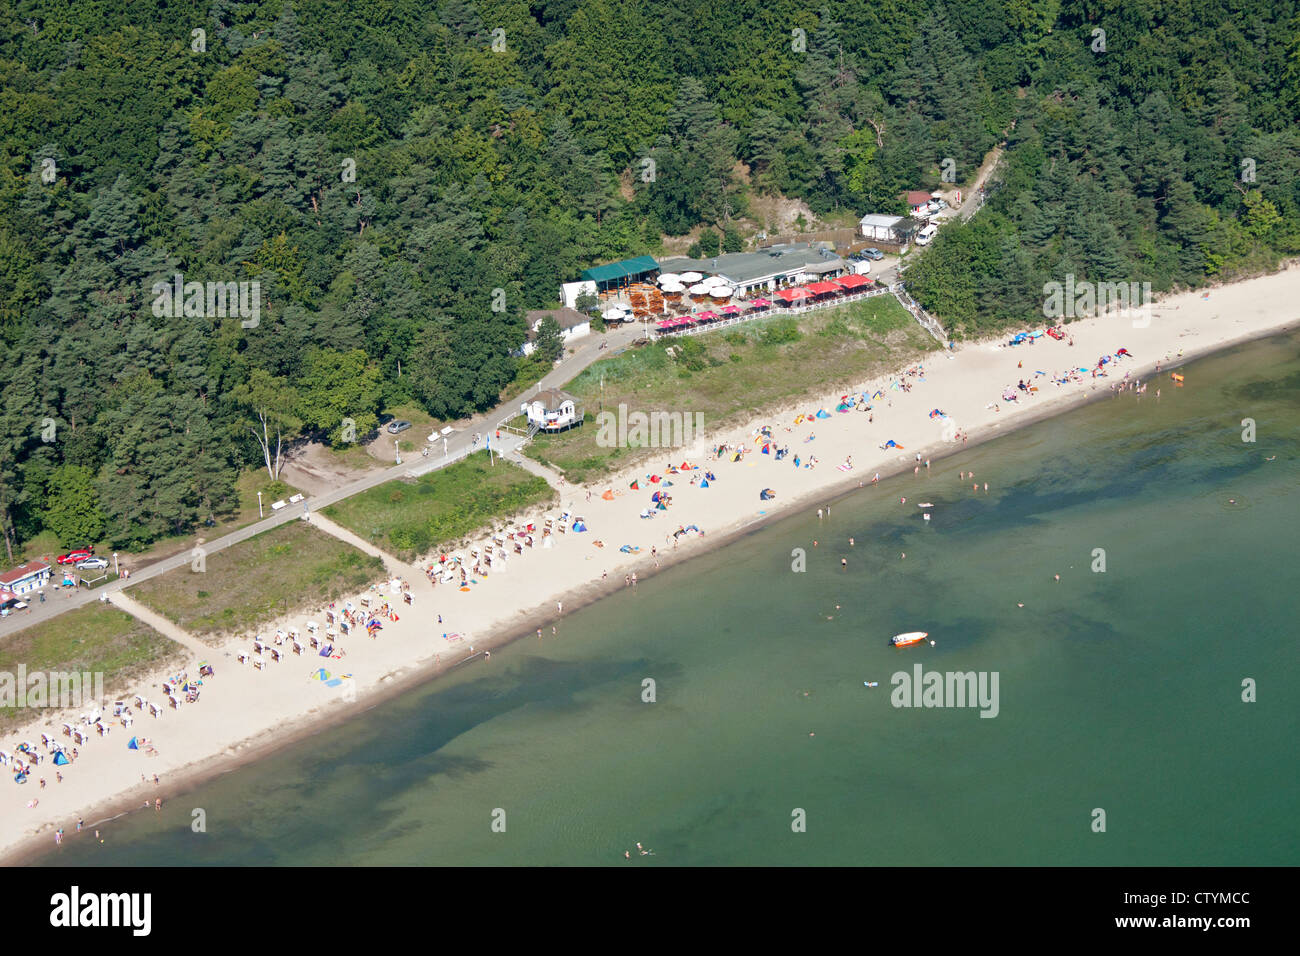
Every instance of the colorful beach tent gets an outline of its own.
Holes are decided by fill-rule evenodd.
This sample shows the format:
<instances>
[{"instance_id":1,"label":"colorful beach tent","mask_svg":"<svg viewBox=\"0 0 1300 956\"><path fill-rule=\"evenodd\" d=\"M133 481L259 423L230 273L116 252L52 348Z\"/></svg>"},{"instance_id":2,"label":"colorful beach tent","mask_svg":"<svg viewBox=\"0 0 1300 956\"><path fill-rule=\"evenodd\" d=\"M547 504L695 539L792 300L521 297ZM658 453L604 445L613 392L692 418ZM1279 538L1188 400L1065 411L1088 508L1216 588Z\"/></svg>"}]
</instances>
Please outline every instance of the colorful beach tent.
<instances>
[{"instance_id":1,"label":"colorful beach tent","mask_svg":"<svg viewBox=\"0 0 1300 956\"><path fill-rule=\"evenodd\" d=\"M708 479L704 479L699 486L702 488L706 488L710 487Z\"/></svg>"},{"instance_id":2,"label":"colorful beach tent","mask_svg":"<svg viewBox=\"0 0 1300 956\"><path fill-rule=\"evenodd\" d=\"M817 412L815 417L819 419L827 419L831 417L830 413L829 413L823 408Z\"/></svg>"},{"instance_id":3,"label":"colorful beach tent","mask_svg":"<svg viewBox=\"0 0 1300 956\"><path fill-rule=\"evenodd\" d=\"M588 530L586 525L580 519L575 521L572 527L575 532L585 532Z\"/></svg>"},{"instance_id":4,"label":"colorful beach tent","mask_svg":"<svg viewBox=\"0 0 1300 956\"><path fill-rule=\"evenodd\" d=\"M138 742L136 737L132 737L128 743L128 749L137 750L139 749Z\"/></svg>"},{"instance_id":5,"label":"colorful beach tent","mask_svg":"<svg viewBox=\"0 0 1300 956\"><path fill-rule=\"evenodd\" d=\"M603 500L613 500L615 496L612 489L607 489L601 496Z\"/></svg>"},{"instance_id":6,"label":"colorful beach tent","mask_svg":"<svg viewBox=\"0 0 1300 956\"><path fill-rule=\"evenodd\" d=\"M61 751L55 754L54 763L57 766L63 766L69 764L70 762L69 758Z\"/></svg>"}]
</instances>

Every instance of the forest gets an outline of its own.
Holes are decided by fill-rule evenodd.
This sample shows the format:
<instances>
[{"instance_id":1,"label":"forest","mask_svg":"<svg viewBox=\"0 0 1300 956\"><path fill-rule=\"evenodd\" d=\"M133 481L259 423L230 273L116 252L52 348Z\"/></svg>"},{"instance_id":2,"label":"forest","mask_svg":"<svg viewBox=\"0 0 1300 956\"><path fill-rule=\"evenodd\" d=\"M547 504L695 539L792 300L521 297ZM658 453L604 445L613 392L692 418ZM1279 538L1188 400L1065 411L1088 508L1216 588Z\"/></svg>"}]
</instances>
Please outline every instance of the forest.
<instances>
[{"instance_id":1,"label":"forest","mask_svg":"<svg viewBox=\"0 0 1300 956\"><path fill-rule=\"evenodd\" d=\"M1006 146L986 207L967 224L949 227L907 271L908 289L960 336L981 335L1040 314L1043 282L1064 277L1151 282L1158 292L1264 272L1300 250L1300 15L1295 0L843 0L810 5L789 0L296 0L0 0L0 337L9 359L0 364L0 523L9 560L45 530L66 546L100 540L128 550L191 531L234 508L236 478L298 441L346 442L345 418L364 437L384 409L407 402L446 420L492 406L512 384L538 377L546 358L518 359L526 310L556 306L559 283L600 262L660 251L667 236L735 246L753 201L769 195L803 200L817 216L905 211L901 191L934 187L947 168L964 182L993 146ZM262 308L254 324L228 310L156 308L156 286L176 278L208 288L255 282Z\"/></svg>"}]
</instances>

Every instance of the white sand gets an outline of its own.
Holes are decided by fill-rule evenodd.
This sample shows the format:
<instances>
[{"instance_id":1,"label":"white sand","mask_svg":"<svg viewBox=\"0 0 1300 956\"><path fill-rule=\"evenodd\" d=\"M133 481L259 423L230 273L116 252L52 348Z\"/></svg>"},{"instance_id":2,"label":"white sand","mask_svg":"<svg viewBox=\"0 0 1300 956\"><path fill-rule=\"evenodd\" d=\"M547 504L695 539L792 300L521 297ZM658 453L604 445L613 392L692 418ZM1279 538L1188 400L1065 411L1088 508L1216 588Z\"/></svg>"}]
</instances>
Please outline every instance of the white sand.
<instances>
[{"instance_id":1,"label":"white sand","mask_svg":"<svg viewBox=\"0 0 1300 956\"><path fill-rule=\"evenodd\" d=\"M1295 323L1300 314L1300 270L1294 269L1201 293L1180 295L1157 304L1149 328L1134 328L1131 319L1104 317L1067 325L1075 346L1044 337L1031 347L1003 348L991 343L972 343L949 355L935 353L924 362L924 376L905 377L911 392L888 389L889 377L863 386L887 388L871 414L834 412L839 392L767 414L744 427L713 434L686 449L665 449L654 468L686 460L718 475L708 490L689 485L690 474L671 475L673 506L650 521L638 517L656 486L645 481L643 469L564 494L561 508L585 517L590 532L557 536L553 549L533 548L465 593L446 583L433 588L414 568L407 574L416 603L398 606L399 622L386 622L377 639L353 635L338 642L348 656L333 661L308 653L257 669L236 663L235 654L251 650L251 634L208 653L217 675L204 685L201 701L155 718L137 714L134 726L88 742L57 784L51 759L36 767L28 784L15 785L12 772L0 773L0 857L51 844L56 826L72 841L79 813L89 828L109 814L144 804L313 730L522 633L542 625L545 645L562 599L565 613L609 590L624 586L624 575L635 570L642 579L655 570L649 548L656 546L664 563L699 553L751 525L800 507L816 508L840 491L867 482L869 494L895 494L869 485L872 475L912 470L916 452L931 459L963 447L928 411L938 407L974 442L1096 396L1124 375L1151 381L1149 392L1175 387L1167 372L1150 379L1153 363L1174 364ZM725 440L753 448L752 429L770 423L775 441L792 449L784 461L754 452L738 463L705 457L709 448ZM1067 368L1089 367L1124 346L1135 356L1105 378L1057 387L1050 379ZM67 716L51 712L46 720L0 739L0 748L13 753L18 742L56 733ZM1033 376L1039 392L1014 404L1001 401L1003 388ZM307 675L319 667L353 677L340 688L327 688ZM158 751L156 757L126 749L131 734L149 736ZM279 624L302 627L309 618L325 623L319 608L294 612ZM683 537L675 550L668 536L680 525L699 524L706 537ZM159 675L137 688L146 698L163 704ZM795 426L795 415L825 407L832 418ZM793 457L818 456L818 467L794 469ZM775 488L778 499L760 503L759 490ZM459 644L442 640L443 631L467 635ZM623 543L642 547L638 555L620 554ZM855 468L847 473L836 469L851 454ZM613 502L599 498L606 487L620 492ZM632 477L642 477L642 491L627 490ZM906 450L878 450L888 438ZM472 666L494 666L479 656Z\"/></svg>"}]
</instances>

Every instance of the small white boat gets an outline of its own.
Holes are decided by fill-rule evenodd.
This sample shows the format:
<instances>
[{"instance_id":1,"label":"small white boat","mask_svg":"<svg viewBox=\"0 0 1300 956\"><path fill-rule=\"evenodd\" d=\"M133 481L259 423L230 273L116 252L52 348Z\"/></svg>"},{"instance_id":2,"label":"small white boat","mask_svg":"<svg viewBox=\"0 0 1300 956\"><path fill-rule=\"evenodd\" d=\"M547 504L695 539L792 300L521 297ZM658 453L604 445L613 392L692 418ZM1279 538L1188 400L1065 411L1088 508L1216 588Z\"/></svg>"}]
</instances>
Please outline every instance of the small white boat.
<instances>
[{"instance_id":1,"label":"small white boat","mask_svg":"<svg viewBox=\"0 0 1300 956\"><path fill-rule=\"evenodd\" d=\"M896 635L891 639L894 647L902 647L923 641L928 637L928 632L907 632Z\"/></svg>"}]
</instances>

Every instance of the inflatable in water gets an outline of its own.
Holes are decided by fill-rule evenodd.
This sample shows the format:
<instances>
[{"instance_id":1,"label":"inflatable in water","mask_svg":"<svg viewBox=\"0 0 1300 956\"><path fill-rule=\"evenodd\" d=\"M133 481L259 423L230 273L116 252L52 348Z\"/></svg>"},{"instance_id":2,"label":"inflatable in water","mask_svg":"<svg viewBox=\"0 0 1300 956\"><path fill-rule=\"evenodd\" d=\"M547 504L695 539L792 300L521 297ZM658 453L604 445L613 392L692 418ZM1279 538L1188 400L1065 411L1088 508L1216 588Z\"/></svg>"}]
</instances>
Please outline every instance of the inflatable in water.
<instances>
[{"instance_id":1,"label":"inflatable in water","mask_svg":"<svg viewBox=\"0 0 1300 956\"><path fill-rule=\"evenodd\" d=\"M1184 376L1178 373L1171 373L1171 378L1176 382L1181 384L1184 380Z\"/></svg>"}]
</instances>

